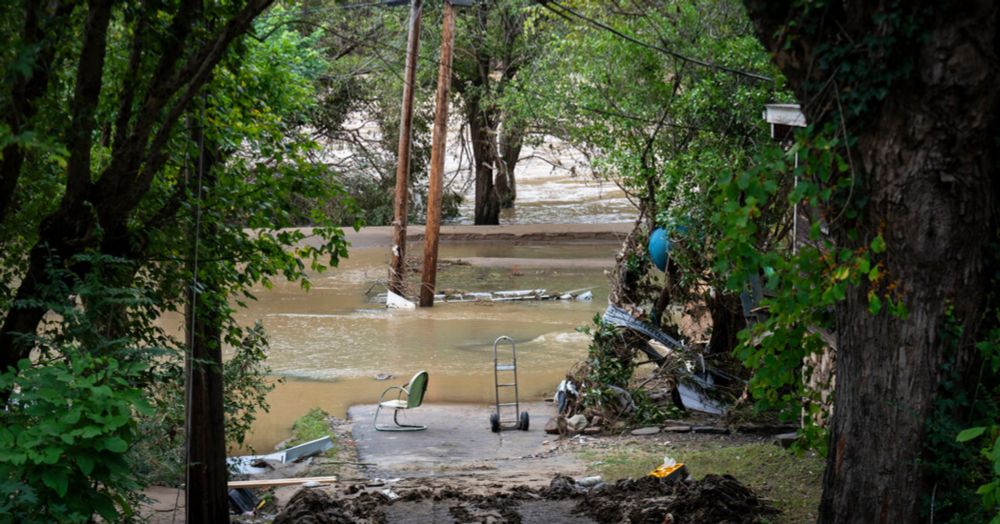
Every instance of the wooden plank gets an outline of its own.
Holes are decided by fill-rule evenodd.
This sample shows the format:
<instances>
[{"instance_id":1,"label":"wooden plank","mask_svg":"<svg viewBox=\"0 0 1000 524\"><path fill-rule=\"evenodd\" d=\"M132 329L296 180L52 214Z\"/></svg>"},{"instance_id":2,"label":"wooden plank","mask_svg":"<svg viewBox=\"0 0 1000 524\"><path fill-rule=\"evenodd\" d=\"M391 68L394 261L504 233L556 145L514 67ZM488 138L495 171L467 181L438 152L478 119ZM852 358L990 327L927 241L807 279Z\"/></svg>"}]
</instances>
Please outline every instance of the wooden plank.
<instances>
[{"instance_id":1,"label":"wooden plank","mask_svg":"<svg viewBox=\"0 0 1000 524\"><path fill-rule=\"evenodd\" d=\"M264 488L300 485L309 482L315 482L323 484L328 484L337 482L337 477L329 476L323 477L311 477L295 478L273 479L262 479L238 481L232 481L228 482L228 488Z\"/></svg>"}]
</instances>

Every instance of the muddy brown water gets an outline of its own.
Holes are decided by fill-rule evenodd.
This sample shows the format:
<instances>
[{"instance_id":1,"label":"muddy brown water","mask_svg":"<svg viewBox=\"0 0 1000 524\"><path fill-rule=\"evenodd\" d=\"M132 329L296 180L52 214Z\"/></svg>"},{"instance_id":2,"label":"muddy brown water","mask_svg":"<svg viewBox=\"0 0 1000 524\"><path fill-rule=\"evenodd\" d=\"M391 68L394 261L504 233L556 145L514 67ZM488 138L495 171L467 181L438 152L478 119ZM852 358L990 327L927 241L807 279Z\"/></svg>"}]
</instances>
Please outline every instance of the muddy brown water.
<instances>
[{"instance_id":1,"label":"muddy brown water","mask_svg":"<svg viewBox=\"0 0 1000 524\"><path fill-rule=\"evenodd\" d=\"M289 436L292 423L315 406L343 418L349 405L374 403L386 386L405 383L414 372L425 368L430 374L426 402L492 403L493 399L492 342L501 335L511 336L517 344L521 398L535 401L549 395L570 367L585 356L589 338L575 330L604 310L607 299L607 280L602 268L610 267L617 244L608 242L595 244L514 245L498 243L442 244L441 260L476 259L477 265L445 264L438 276L438 288L474 291L545 288L555 292L592 286L594 297L590 302L439 303L431 309L391 310L370 301L365 292L385 291L375 282L385 278L389 256L388 247L354 248L338 268L311 275L312 288L307 292L295 284L275 282L273 288L253 290L259 299L237 314L241 323L249 325L260 318L268 332L271 344L268 363L279 382L268 398L270 413L261 413L252 429L247 448L233 452L268 452L279 442ZM503 264L504 259L538 260L547 262L539 266ZM410 253L422 253L420 243L409 246ZM390 380L375 380L376 374L393 374Z\"/></svg>"}]
</instances>

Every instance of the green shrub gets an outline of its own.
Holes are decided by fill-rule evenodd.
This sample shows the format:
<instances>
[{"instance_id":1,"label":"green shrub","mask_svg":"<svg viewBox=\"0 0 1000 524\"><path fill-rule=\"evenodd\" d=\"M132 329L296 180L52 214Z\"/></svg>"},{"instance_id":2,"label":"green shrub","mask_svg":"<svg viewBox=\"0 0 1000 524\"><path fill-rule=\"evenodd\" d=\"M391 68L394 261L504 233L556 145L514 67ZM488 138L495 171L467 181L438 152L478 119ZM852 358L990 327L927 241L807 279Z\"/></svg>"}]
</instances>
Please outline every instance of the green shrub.
<instances>
[{"instance_id":1,"label":"green shrub","mask_svg":"<svg viewBox=\"0 0 1000 524\"><path fill-rule=\"evenodd\" d=\"M140 390L131 384L144 372L144 367L138 363L125 364L111 357L97 356L65 346L62 357L42 366L35 365L26 359L21 362L19 373L8 372L0 376L0 390L13 391L0 427L0 522L13 522L14 515L22 523L75 522L92 522L94 511L109 522L133 515L134 491L138 489L127 455L130 443L137 439L135 414L151 415L151 409Z\"/></svg>"}]
</instances>

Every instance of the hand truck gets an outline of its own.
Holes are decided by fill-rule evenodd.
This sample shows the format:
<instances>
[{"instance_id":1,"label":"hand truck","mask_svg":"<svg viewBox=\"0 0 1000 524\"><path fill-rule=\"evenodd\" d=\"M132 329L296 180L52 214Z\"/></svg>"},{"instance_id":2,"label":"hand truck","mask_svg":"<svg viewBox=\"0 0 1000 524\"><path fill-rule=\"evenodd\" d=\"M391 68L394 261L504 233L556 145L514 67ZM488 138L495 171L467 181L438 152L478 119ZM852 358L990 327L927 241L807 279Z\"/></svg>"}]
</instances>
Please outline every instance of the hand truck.
<instances>
[{"instance_id":1,"label":"hand truck","mask_svg":"<svg viewBox=\"0 0 1000 524\"><path fill-rule=\"evenodd\" d=\"M529 416L527 412L520 412L519 405L516 353L516 347L514 341L509 336L500 336L493 342L494 366L494 378L496 398L496 412L490 415L490 423L491 431L496 433L504 429L517 429L525 431L529 430ZM509 342L511 358L510 362L501 363L499 359L498 347L503 342ZM501 402L501 389L513 388L513 402ZM505 379L510 381L501 383L501 373ZM504 395L508 400L510 395Z\"/></svg>"}]
</instances>

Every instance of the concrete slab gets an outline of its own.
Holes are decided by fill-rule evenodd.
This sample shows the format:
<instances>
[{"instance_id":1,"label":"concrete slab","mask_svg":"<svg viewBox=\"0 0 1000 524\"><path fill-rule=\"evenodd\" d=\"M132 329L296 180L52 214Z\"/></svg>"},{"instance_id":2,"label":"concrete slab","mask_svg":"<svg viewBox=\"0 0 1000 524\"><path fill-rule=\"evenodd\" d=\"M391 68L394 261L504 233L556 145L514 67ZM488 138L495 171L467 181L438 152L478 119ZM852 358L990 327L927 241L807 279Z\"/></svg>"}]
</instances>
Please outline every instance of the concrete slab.
<instances>
[{"instance_id":1,"label":"concrete slab","mask_svg":"<svg viewBox=\"0 0 1000 524\"><path fill-rule=\"evenodd\" d=\"M508 430L493 434L489 428L489 417L494 408L488 405L450 404L426 404L417 409L399 414L403 423L428 425L425 431L396 433L375 431L372 425L374 405L354 406L349 411L360 461L376 464L367 474L381 478L443 476L484 476L483 471L492 471L487 477L502 484L506 479L547 484L555 473L578 475L584 473L584 465L571 454L556 452L555 437L543 433L544 423L556 413L553 405L542 402L522 403L521 411L529 411L530 431Z\"/></svg>"}]
</instances>

